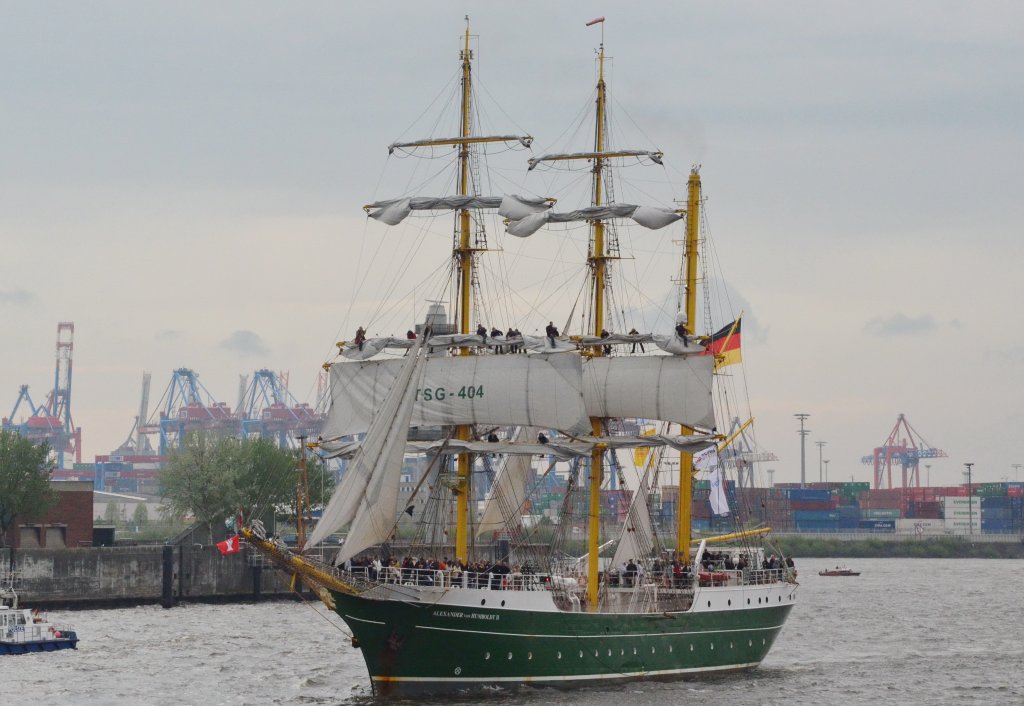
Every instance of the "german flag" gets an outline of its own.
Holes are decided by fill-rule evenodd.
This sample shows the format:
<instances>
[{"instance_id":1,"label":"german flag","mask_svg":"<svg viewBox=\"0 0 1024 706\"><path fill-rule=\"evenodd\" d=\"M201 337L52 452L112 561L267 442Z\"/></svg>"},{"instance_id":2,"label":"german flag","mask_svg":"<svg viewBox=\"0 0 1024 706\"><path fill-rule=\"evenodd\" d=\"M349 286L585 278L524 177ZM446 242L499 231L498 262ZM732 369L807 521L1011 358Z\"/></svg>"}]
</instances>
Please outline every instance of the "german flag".
<instances>
[{"instance_id":1,"label":"german flag","mask_svg":"<svg viewBox=\"0 0 1024 706\"><path fill-rule=\"evenodd\" d=\"M712 355L716 357L715 370L728 365L742 362L741 349L741 319L739 318L707 337L700 338L700 343L706 348L704 355Z\"/></svg>"}]
</instances>

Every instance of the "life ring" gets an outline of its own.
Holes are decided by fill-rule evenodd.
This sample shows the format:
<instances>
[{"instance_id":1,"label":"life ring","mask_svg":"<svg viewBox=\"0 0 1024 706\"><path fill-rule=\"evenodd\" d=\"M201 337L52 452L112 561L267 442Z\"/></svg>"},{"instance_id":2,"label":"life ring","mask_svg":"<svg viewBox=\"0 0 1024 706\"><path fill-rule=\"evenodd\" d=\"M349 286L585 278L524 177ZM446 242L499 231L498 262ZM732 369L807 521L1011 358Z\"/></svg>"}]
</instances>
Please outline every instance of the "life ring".
<instances>
[{"instance_id":1,"label":"life ring","mask_svg":"<svg viewBox=\"0 0 1024 706\"><path fill-rule=\"evenodd\" d=\"M55 630L54 633L53 632L55 638L60 638L62 637L62 633L58 630Z\"/></svg>"}]
</instances>

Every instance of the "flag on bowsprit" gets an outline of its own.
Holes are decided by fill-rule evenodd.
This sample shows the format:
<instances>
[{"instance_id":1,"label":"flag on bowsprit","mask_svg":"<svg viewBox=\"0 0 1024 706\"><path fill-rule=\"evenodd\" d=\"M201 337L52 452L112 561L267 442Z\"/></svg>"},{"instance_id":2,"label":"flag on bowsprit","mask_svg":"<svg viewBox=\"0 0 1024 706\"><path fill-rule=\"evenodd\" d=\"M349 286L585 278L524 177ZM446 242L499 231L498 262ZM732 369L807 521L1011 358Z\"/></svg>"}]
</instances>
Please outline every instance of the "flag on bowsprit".
<instances>
[{"instance_id":1,"label":"flag on bowsprit","mask_svg":"<svg viewBox=\"0 0 1024 706\"><path fill-rule=\"evenodd\" d=\"M236 535L216 544L217 547L222 555L226 555L236 553L240 551L240 545L239 536Z\"/></svg>"},{"instance_id":2,"label":"flag on bowsprit","mask_svg":"<svg viewBox=\"0 0 1024 706\"><path fill-rule=\"evenodd\" d=\"M716 360L714 369L742 362L741 347L741 318L737 318L708 337L700 339L701 344L705 346L704 355L714 355Z\"/></svg>"}]
</instances>

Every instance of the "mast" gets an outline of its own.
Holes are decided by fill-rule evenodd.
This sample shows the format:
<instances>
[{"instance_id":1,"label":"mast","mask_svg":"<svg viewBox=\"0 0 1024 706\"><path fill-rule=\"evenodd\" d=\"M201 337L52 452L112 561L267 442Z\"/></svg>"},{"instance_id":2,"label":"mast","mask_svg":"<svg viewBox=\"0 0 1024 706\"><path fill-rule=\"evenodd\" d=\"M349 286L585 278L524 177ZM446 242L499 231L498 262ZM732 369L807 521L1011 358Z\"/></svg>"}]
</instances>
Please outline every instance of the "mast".
<instances>
[{"instance_id":1,"label":"mast","mask_svg":"<svg viewBox=\"0 0 1024 706\"><path fill-rule=\"evenodd\" d=\"M687 319L687 328L692 327L696 317L696 295L699 223L699 210L701 185L698 166L694 166L691 170L688 182L686 221L686 242L685 259L686 263L685 312ZM691 531L693 457L691 453L680 452L678 505L677 518L677 559L685 564L689 562L689 554ZM685 436L693 433L692 429L683 425L680 432Z\"/></svg>"},{"instance_id":2,"label":"mast","mask_svg":"<svg viewBox=\"0 0 1024 706\"><path fill-rule=\"evenodd\" d=\"M473 263L473 251L470 240L471 215L467 208L458 212L458 246L453 253L458 262L459 278L459 312L460 332L467 335L470 331ZM471 64L469 19L467 14L463 48L461 53L462 65L461 134L462 141L459 154L459 195L464 196L469 194L470 143L466 141L471 135ZM455 555L458 560L465 563L469 561L468 548L469 482L472 457L468 454L458 454L457 459L456 508L456 528ZM456 429L455 437L461 440L470 440L470 428L461 424ZM467 346L459 349L459 355L470 355L471 351Z\"/></svg>"},{"instance_id":3,"label":"mast","mask_svg":"<svg viewBox=\"0 0 1024 706\"><path fill-rule=\"evenodd\" d=\"M299 466L299 474L296 491L296 544L300 551L306 546L305 514L310 505L309 500L308 477L306 458L306 437L301 435L298 439L301 451Z\"/></svg>"},{"instance_id":4,"label":"mast","mask_svg":"<svg viewBox=\"0 0 1024 706\"><path fill-rule=\"evenodd\" d=\"M603 462L604 446L599 444L592 453L589 489L587 603L591 610L597 610L599 593L600 503L600 492L603 479ZM592 248L588 260L593 278L594 298L593 335L600 337L603 330L606 259L604 237L605 226L603 220L595 219L592 223ZM605 160L600 156L604 150L605 115L604 46L602 41L599 51L599 79L597 87L595 140L595 152L592 187L592 206L600 206L602 202L602 180ZM602 436L603 419L594 416L591 420L593 434L598 437ZM603 348L599 346L590 350L594 356L603 356Z\"/></svg>"}]
</instances>

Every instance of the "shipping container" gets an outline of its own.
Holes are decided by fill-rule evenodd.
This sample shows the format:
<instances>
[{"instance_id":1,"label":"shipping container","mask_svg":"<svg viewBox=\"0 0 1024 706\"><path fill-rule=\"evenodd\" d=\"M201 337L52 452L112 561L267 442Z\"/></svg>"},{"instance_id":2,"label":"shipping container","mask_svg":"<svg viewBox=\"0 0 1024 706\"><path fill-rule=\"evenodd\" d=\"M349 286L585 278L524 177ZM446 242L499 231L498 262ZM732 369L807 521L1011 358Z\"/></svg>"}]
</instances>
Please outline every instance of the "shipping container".
<instances>
[{"instance_id":1,"label":"shipping container","mask_svg":"<svg viewBox=\"0 0 1024 706\"><path fill-rule=\"evenodd\" d=\"M859 529L863 531L878 532L895 532L895 526L896 520L859 520Z\"/></svg>"},{"instance_id":2,"label":"shipping container","mask_svg":"<svg viewBox=\"0 0 1024 706\"><path fill-rule=\"evenodd\" d=\"M861 510L861 517L866 520L885 519L897 519L900 517L900 513L899 509L883 508L870 508Z\"/></svg>"},{"instance_id":3,"label":"shipping container","mask_svg":"<svg viewBox=\"0 0 1024 706\"><path fill-rule=\"evenodd\" d=\"M838 497L826 501L790 499L790 508L794 511L827 511L835 509L838 505Z\"/></svg>"},{"instance_id":4,"label":"shipping container","mask_svg":"<svg viewBox=\"0 0 1024 706\"><path fill-rule=\"evenodd\" d=\"M794 521L798 523L805 522L836 522L839 518L839 513L834 511L828 511L796 510L792 512Z\"/></svg>"},{"instance_id":5,"label":"shipping container","mask_svg":"<svg viewBox=\"0 0 1024 706\"><path fill-rule=\"evenodd\" d=\"M945 534L945 522L941 519L916 519L900 519L896 521L896 531L901 534L931 535L940 534Z\"/></svg>"},{"instance_id":6,"label":"shipping container","mask_svg":"<svg viewBox=\"0 0 1024 706\"><path fill-rule=\"evenodd\" d=\"M975 486L974 494L983 497L1005 497L1008 489L1008 485L1004 483L985 483Z\"/></svg>"},{"instance_id":7,"label":"shipping container","mask_svg":"<svg viewBox=\"0 0 1024 706\"><path fill-rule=\"evenodd\" d=\"M827 501L831 500L832 496L830 491L810 488L792 488L787 491L788 496L791 501L797 500L812 501Z\"/></svg>"}]
</instances>

